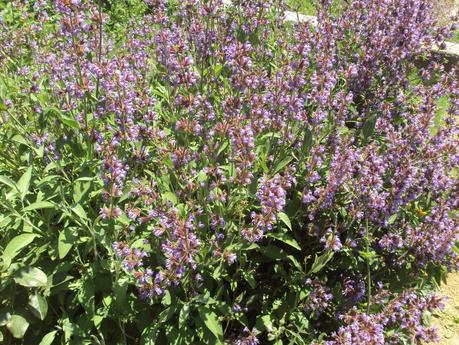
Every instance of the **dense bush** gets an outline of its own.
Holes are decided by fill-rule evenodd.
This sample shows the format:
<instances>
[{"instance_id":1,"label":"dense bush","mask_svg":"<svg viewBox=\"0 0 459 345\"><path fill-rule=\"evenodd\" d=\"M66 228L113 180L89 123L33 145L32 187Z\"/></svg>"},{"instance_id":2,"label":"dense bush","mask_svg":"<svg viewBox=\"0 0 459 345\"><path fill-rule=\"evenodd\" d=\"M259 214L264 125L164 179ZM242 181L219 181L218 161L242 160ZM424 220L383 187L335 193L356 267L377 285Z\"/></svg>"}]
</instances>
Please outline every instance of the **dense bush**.
<instances>
[{"instance_id":1,"label":"dense bush","mask_svg":"<svg viewBox=\"0 0 459 345\"><path fill-rule=\"evenodd\" d=\"M227 7L221 0L131 1L38 0L2 2L0 41L0 107L1 111L0 196L1 257L0 276L0 336L7 345L22 341L26 344L163 344L415 344L436 339L435 330L429 326L429 316L443 301L430 292L448 271L458 268L458 181L454 171L459 161L458 140L459 89L452 72L448 74L428 50L448 37L451 28L437 28L428 0L356 0L344 5L341 14L334 14L326 0L319 5L317 28L310 23L287 24L282 20L283 6L275 1L240 0Z\"/></svg>"}]
</instances>

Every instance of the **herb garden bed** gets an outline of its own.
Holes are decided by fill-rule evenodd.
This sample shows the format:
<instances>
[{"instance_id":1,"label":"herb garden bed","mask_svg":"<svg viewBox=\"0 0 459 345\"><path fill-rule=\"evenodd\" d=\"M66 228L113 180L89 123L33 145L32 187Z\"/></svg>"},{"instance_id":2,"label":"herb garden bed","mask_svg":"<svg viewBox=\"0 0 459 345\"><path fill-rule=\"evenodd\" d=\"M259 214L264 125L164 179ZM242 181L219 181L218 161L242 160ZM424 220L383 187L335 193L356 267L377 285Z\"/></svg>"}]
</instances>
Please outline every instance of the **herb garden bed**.
<instances>
[{"instance_id":1,"label":"herb garden bed","mask_svg":"<svg viewBox=\"0 0 459 345\"><path fill-rule=\"evenodd\" d=\"M459 267L458 177L459 147L458 129L459 91L455 65L445 68L445 56L434 52L452 35L453 25L437 26L434 9L428 0L369 0L344 3L338 12L331 1L319 2L316 21L286 21L283 1L236 0L229 4L221 0L114 0L0 1L0 330L0 340L7 344L277 344L345 345L421 344L439 339L430 319L443 308L444 300L436 291L448 274Z\"/></svg>"}]
</instances>

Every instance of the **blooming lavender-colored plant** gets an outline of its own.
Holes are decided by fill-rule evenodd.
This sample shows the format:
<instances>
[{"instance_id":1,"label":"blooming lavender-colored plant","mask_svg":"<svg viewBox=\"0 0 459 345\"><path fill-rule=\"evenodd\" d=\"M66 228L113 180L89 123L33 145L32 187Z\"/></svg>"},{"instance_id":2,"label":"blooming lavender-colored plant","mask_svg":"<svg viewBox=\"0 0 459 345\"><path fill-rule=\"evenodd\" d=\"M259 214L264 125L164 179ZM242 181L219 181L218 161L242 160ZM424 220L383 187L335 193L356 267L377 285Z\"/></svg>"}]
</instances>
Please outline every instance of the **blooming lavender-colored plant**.
<instances>
[{"instance_id":1,"label":"blooming lavender-colored plant","mask_svg":"<svg viewBox=\"0 0 459 345\"><path fill-rule=\"evenodd\" d=\"M236 1L205 0L91 1L87 0L15 1L2 7L6 19L0 20L0 77L0 117L2 141L0 160L1 223L8 235L0 243L7 253L0 273L12 278L0 284L0 291L24 283L22 268L40 264L49 280L40 297L58 305L49 316L63 340L134 343L337 344L397 344L404 341L416 344L437 339L435 330L427 324L428 316L443 303L430 291L448 271L459 268L457 242L459 238L457 166L459 162L459 89L454 70L447 70L431 49L442 44L452 30L438 26L428 0L357 0L343 3L336 12L328 0L318 1L318 24L284 22L283 2L254 0ZM10 264L20 251L12 250L15 236L21 236L37 247L19 263ZM7 303L9 308L30 297L30 307L37 316L34 290ZM52 330L48 324L29 336L36 343ZM120 16L119 11L131 11L131 17Z\"/></svg>"}]
</instances>

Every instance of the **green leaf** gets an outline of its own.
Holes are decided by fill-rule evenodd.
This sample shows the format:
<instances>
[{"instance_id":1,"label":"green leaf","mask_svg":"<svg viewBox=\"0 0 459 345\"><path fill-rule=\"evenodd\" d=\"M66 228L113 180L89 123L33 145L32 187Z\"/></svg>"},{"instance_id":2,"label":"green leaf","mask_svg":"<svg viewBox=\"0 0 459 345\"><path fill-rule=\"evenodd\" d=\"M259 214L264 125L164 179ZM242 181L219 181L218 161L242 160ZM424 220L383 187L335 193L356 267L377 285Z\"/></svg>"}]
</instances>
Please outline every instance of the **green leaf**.
<instances>
[{"instance_id":1,"label":"green leaf","mask_svg":"<svg viewBox=\"0 0 459 345\"><path fill-rule=\"evenodd\" d=\"M365 142L367 141L370 136L372 136L375 129L376 122L377 118L375 115L372 115L366 120L362 127L362 135Z\"/></svg>"},{"instance_id":2,"label":"green leaf","mask_svg":"<svg viewBox=\"0 0 459 345\"><path fill-rule=\"evenodd\" d=\"M78 299L84 308L87 314L91 317L94 315L95 311L95 287L94 282L92 278L92 276L91 276L84 280L81 288L78 295Z\"/></svg>"},{"instance_id":3,"label":"green leaf","mask_svg":"<svg viewBox=\"0 0 459 345\"><path fill-rule=\"evenodd\" d=\"M47 282L47 277L45 273L39 269L34 267L27 266L22 268L16 273L16 277L14 279L16 283L25 287L37 287L46 286Z\"/></svg>"},{"instance_id":4,"label":"green leaf","mask_svg":"<svg viewBox=\"0 0 459 345\"><path fill-rule=\"evenodd\" d=\"M57 331L52 331L48 333L42 338L42 339L39 344L40 345L51 345L53 342L57 333Z\"/></svg>"},{"instance_id":5,"label":"green leaf","mask_svg":"<svg viewBox=\"0 0 459 345\"><path fill-rule=\"evenodd\" d=\"M315 259L310 271L309 270L309 274L311 274L319 272L332 258L334 254L334 252L332 251L328 251L318 257L316 254Z\"/></svg>"},{"instance_id":6,"label":"green leaf","mask_svg":"<svg viewBox=\"0 0 459 345\"><path fill-rule=\"evenodd\" d=\"M25 139L22 135L16 134L18 135L13 136L12 140L16 142L24 145L30 147L30 145L26 138Z\"/></svg>"},{"instance_id":7,"label":"green leaf","mask_svg":"<svg viewBox=\"0 0 459 345\"><path fill-rule=\"evenodd\" d=\"M81 205L80 204L76 204L76 205L72 207L72 211L82 219L87 221L88 217L85 211Z\"/></svg>"},{"instance_id":8,"label":"green leaf","mask_svg":"<svg viewBox=\"0 0 459 345\"><path fill-rule=\"evenodd\" d=\"M178 202L177 197L174 193L170 192L165 192L162 196L163 200L168 201L169 201L174 205L176 205Z\"/></svg>"},{"instance_id":9,"label":"green leaf","mask_svg":"<svg viewBox=\"0 0 459 345\"><path fill-rule=\"evenodd\" d=\"M0 342L3 342L4 340L3 332L0 330Z\"/></svg>"},{"instance_id":10,"label":"green leaf","mask_svg":"<svg viewBox=\"0 0 459 345\"><path fill-rule=\"evenodd\" d=\"M64 115L62 111L61 112L58 108L50 107L45 110L45 113L59 116L62 123L70 127L75 129L79 129L80 127L77 121Z\"/></svg>"},{"instance_id":11,"label":"green leaf","mask_svg":"<svg viewBox=\"0 0 459 345\"><path fill-rule=\"evenodd\" d=\"M271 316L269 315L263 315L262 317L257 319L256 324L256 326L255 326L258 331L264 331L268 329L272 328L273 324L272 323Z\"/></svg>"},{"instance_id":12,"label":"green leaf","mask_svg":"<svg viewBox=\"0 0 459 345\"><path fill-rule=\"evenodd\" d=\"M22 210L27 211L28 211L40 209L46 209L55 208L56 206L55 204L47 201L38 201L40 202L36 202L29 205Z\"/></svg>"},{"instance_id":13,"label":"green leaf","mask_svg":"<svg viewBox=\"0 0 459 345\"><path fill-rule=\"evenodd\" d=\"M274 238L298 250L301 250L301 248L297 241L286 233L268 233L267 236L268 237Z\"/></svg>"},{"instance_id":14,"label":"green leaf","mask_svg":"<svg viewBox=\"0 0 459 345\"><path fill-rule=\"evenodd\" d=\"M15 237L9 242L4 251L2 256L11 260L17 256L20 252L20 251L34 240L39 235L27 233L25 234L21 234Z\"/></svg>"},{"instance_id":15,"label":"green leaf","mask_svg":"<svg viewBox=\"0 0 459 345\"><path fill-rule=\"evenodd\" d=\"M157 335L160 324L158 323L154 325L155 326L145 328L142 333L140 343L142 345L153 345L157 344L156 339L157 341Z\"/></svg>"},{"instance_id":16,"label":"green leaf","mask_svg":"<svg viewBox=\"0 0 459 345\"><path fill-rule=\"evenodd\" d=\"M59 233L58 242L58 248L59 258L62 259L66 256L71 249L73 245L77 239L77 235L72 231L72 228L67 227Z\"/></svg>"},{"instance_id":17,"label":"green leaf","mask_svg":"<svg viewBox=\"0 0 459 345\"><path fill-rule=\"evenodd\" d=\"M62 115L61 118L62 123L63 123L68 126L75 129L79 129L80 127L77 121L68 117L66 117Z\"/></svg>"},{"instance_id":18,"label":"green leaf","mask_svg":"<svg viewBox=\"0 0 459 345\"><path fill-rule=\"evenodd\" d=\"M32 309L31 310L33 314L41 320L44 320L47 314L48 309L48 305L46 300L42 295L36 294L34 294L30 296L29 301L29 305Z\"/></svg>"},{"instance_id":19,"label":"green leaf","mask_svg":"<svg viewBox=\"0 0 459 345\"><path fill-rule=\"evenodd\" d=\"M287 214L283 213L284 212L279 212L277 215L278 218L287 226L289 230L292 230L292 227L291 222Z\"/></svg>"},{"instance_id":20,"label":"green leaf","mask_svg":"<svg viewBox=\"0 0 459 345\"><path fill-rule=\"evenodd\" d=\"M254 289L256 286L256 281L252 272L243 271L242 274L244 278L249 284L252 289Z\"/></svg>"},{"instance_id":21,"label":"green leaf","mask_svg":"<svg viewBox=\"0 0 459 345\"><path fill-rule=\"evenodd\" d=\"M222 341L223 339L223 330L221 325L216 314L213 311L206 307L202 307L204 308L201 308L201 317L204 322L205 326L214 334L216 338Z\"/></svg>"},{"instance_id":22,"label":"green leaf","mask_svg":"<svg viewBox=\"0 0 459 345\"><path fill-rule=\"evenodd\" d=\"M172 297L169 291L167 290L166 290L163 298L162 299L161 303L165 306L169 306L171 305Z\"/></svg>"},{"instance_id":23,"label":"green leaf","mask_svg":"<svg viewBox=\"0 0 459 345\"><path fill-rule=\"evenodd\" d=\"M287 256L287 257L294 265L300 272L303 272L303 268L296 258L294 256L290 255Z\"/></svg>"},{"instance_id":24,"label":"green leaf","mask_svg":"<svg viewBox=\"0 0 459 345\"><path fill-rule=\"evenodd\" d=\"M273 173L274 174L278 173L280 171L286 166L293 160L293 157L289 156L286 157L276 165L276 166Z\"/></svg>"},{"instance_id":25,"label":"green leaf","mask_svg":"<svg viewBox=\"0 0 459 345\"><path fill-rule=\"evenodd\" d=\"M360 256L364 259L366 260L370 260L370 261L376 257L377 257L377 253L374 251L370 249L369 251L359 251Z\"/></svg>"},{"instance_id":26,"label":"green leaf","mask_svg":"<svg viewBox=\"0 0 459 345\"><path fill-rule=\"evenodd\" d=\"M115 311L119 313L126 313L129 311L128 294L129 280L126 278L122 278L117 281L113 288L114 294L114 298Z\"/></svg>"},{"instance_id":27,"label":"green leaf","mask_svg":"<svg viewBox=\"0 0 459 345\"><path fill-rule=\"evenodd\" d=\"M21 194L21 198L23 199L27 193L29 189L32 175L32 166L29 166L29 168L27 170L21 177L17 183L18 189Z\"/></svg>"},{"instance_id":28,"label":"green leaf","mask_svg":"<svg viewBox=\"0 0 459 345\"><path fill-rule=\"evenodd\" d=\"M398 214L397 213L392 215L391 215L388 220L388 224L390 225L394 223L397 218Z\"/></svg>"},{"instance_id":29,"label":"green leaf","mask_svg":"<svg viewBox=\"0 0 459 345\"><path fill-rule=\"evenodd\" d=\"M303 147L303 152L304 154L308 152L311 148L313 144L313 134L310 129L306 129L304 132Z\"/></svg>"},{"instance_id":30,"label":"green leaf","mask_svg":"<svg viewBox=\"0 0 459 345\"><path fill-rule=\"evenodd\" d=\"M14 338L19 339L23 338L23 337L27 330L29 326L29 324L27 320L23 317L15 314L16 315L12 315L6 326Z\"/></svg>"},{"instance_id":31,"label":"green leaf","mask_svg":"<svg viewBox=\"0 0 459 345\"><path fill-rule=\"evenodd\" d=\"M184 304L180 312L179 319L179 326L181 327L185 324L186 324L189 318L190 311L190 307L189 304Z\"/></svg>"},{"instance_id":32,"label":"green leaf","mask_svg":"<svg viewBox=\"0 0 459 345\"><path fill-rule=\"evenodd\" d=\"M10 187L11 188L16 190L19 191L17 184L12 180L9 178L5 176L0 176L0 183L2 183Z\"/></svg>"}]
</instances>

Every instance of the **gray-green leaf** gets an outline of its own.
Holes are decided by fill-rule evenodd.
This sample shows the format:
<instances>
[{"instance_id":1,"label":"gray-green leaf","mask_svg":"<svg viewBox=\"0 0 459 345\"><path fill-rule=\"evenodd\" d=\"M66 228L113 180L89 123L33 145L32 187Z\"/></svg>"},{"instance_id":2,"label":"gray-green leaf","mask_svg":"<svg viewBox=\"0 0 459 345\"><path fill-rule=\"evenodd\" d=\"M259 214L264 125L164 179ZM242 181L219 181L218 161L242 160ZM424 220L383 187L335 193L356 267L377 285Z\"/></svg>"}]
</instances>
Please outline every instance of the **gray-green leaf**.
<instances>
[{"instance_id":1,"label":"gray-green leaf","mask_svg":"<svg viewBox=\"0 0 459 345\"><path fill-rule=\"evenodd\" d=\"M45 273L39 269L34 267L27 266L22 268L16 273L16 277L14 279L16 283L25 287L37 287L46 286L47 282L47 277Z\"/></svg>"},{"instance_id":2,"label":"gray-green leaf","mask_svg":"<svg viewBox=\"0 0 459 345\"><path fill-rule=\"evenodd\" d=\"M31 204L24 208L24 211L28 211L40 209L46 209L55 208L55 204L52 203L47 201L40 201Z\"/></svg>"},{"instance_id":3,"label":"gray-green leaf","mask_svg":"<svg viewBox=\"0 0 459 345\"><path fill-rule=\"evenodd\" d=\"M284 212L279 212L277 215L282 222L288 227L288 229L292 230L292 227L291 222L287 214L283 213Z\"/></svg>"},{"instance_id":4,"label":"gray-green leaf","mask_svg":"<svg viewBox=\"0 0 459 345\"><path fill-rule=\"evenodd\" d=\"M58 248L59 258L62 259L66 256L72 247L75 242L77 238L76 234L73 232L71 228L66 228L59 233L58 242Z\"/></svg>"},{"instance_id":5,"label":"gray-green leaf","mask_svg":"<svg viewBox=\"0 0 459 345\"><path fill-rule=\"evenodd\" d=\"M287 244L292 247L298 250L301 250L301 248L297 241L286 233L268 233L267 237L271 237L283 242L283 243Z\"/></svg>"},{"instance_id":6,"label":"gray-green leaf","mask_svg":"<svg viewBox=\"0 0 459 345\"><path fill-rule=\"evenodd\" d=\"M0 183L4 184L17 191L19 190L17 185L14 181L9 178L5 176L0 176Z\"/></svg>"},{"instance_id":7,"label":"gray-green leaf","mask_svg":"<svg viewBox=\"0 0 459 345\"><path fill-rule=\"evenodd\" d=\"M55 337L57 333L57 331L52 331L48 333L42 338L42 339L39 344L40 345L51 345L54 340Z\"/></svg>"},{"instance_id":8,"label":"gray-green leaf","mask_svg":"<svg viewBox=\"0 0 459 345\"><path fill-rule=\"evenodd\" d=\"M310 274L319 272L328 262L332 259L334 252L330 250L330 251L325 252L325 253L318 257L316 256L313 264L309 273Z\"/></svg>"},{"instance_id":9,"label":"gray-green leaf","mask_svg":"<svg viewBox=\"0 0 459 345\"><path fill-rule=\"evenodd\" d=\"M23 338L23 337L27 330L29 326L29 324L27 320L23 317L15 314L16 315L12 315L6 326L7 328L13 336L14 338L19 339Z\"/></svg>"},{"instance_id":10,"label":"gray-green leaf","mask_svg":"<svg viewBox=\"0 0 459 345\"><path fill-rule=\"evenodd\" d=\"M46 300L43 296L38 294L35 294L30 296L29 301L29 305L30 305L32 309L31 310L33 314L37 317L42 320L44 320L47 314L48 309L48 305Z\"/></svg>"},{"instance_id":11,"label":"gray-green leaf","mask_svg":"<svg viewBox=\"0 0 459 345\"><path fill-rule=\"evenodd\" d=\"M202 316L201 316L207 328L214 334L217 339L221 340L223 337L223 330L221 325L216 314L211 310L205 307L201 309Z\"/></svg>"},{"instance_id":12,"label":"gray-green leaf","mask_svg":"<svg viewBox=\"0 0 459 345\"><path fill-rule=\"evenodd\" d=\"M32 173L32 166L29 166L29 167L27 170L21 177L17 183L18 188L21 194L21 198L23 199L29 190Z\"/></svg>"},{"instance_id":13,"label":"gray-green leaf","mask_svg":"<svg viewBox=\"0 0 459 345\"><path fill-rule=\"evenodd\" d=\"M22 249L32 242L39 235L28 233L24 234L21 234L15 237L9 242L4 251L2 256L7 258L11 260L12 259L16 257Z\"/></svg>"}]
</instances>

